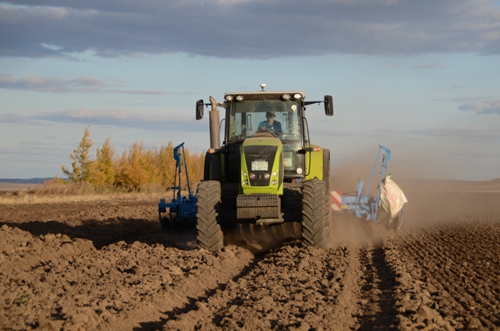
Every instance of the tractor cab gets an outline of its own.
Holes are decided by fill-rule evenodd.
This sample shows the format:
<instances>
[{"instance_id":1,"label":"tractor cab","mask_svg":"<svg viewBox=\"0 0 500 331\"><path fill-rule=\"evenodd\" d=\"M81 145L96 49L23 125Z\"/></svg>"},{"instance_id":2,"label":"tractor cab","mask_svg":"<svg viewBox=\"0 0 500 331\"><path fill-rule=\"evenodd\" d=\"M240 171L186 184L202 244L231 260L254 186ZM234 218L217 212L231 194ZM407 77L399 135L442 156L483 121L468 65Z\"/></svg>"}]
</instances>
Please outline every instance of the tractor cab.
<instances>
[{"instance_id":1,"label":"tractor cab","mask_svg":"<svg viewBox=\"0 0 500 331\"><path fill-rule=\"evenodd\" d=\"M303 100L305 96L302 92L282 93L274 93L262 91L255 93L229 93L225 94L226 106L226 117L225 144L230 151L247 139L251 139L244 144L249 144L257 138L261 139L267 137L276 139L283 153L283 174L286 180L293 178L304 178L304 155L303 150L307 139L304 134L303 109Z\"/></svg>"},{"instance_id":2,"label":"tractor cab","mask_svg":"<svg viewBox=\"0 0 500 331\"><path fill-rule=\"evenodd\" d=\"M273 99L263 100L260 98L256 100L251 100L257 97L262 97L262 95L250 95L247 100L242 100L238 102L231 101L227 103L227 115L226 140L228 144L234 143L254 136L255 134L268 131L274 136L286 143L302 141L303 136L302 131L301 119L302 108L299 100L271 100ZM226 97L233 98L232 95L226 95ZM272 129L279 127L280 130ZM271 126L268 125L271 121Z\"/></svg>"},{"instance_id":3,"label":"tractor cab","mask_svg":"<svg viewBox=\"0 0 500 331\"><path fill-rule=\"evenodd\" d=\"M235 158L239 157L241 144L247 139L268 137L279 139L280 151L282 148L282 169L285 182L301 180L310 173L306 171L306 157L311 146L304 114L306 105L324 103L325 115L333 116L333 105L332 96L326 95L322 101L305 101L306 93L299 91L292 91L272 92L264 90L266 84L261 84L262 91L250 92L237 92L225 93L224 102L217 103L212 99L212 112L210 110L211 148L216 151L221 150L226 156L226 165L225 170L222 174L225 182L235 182L240 180L239 164ZM223 107L225 111L225 126L222 151L220 148L219 137L219 116L216 107ZM197 104L197 119L202 119L204 102L200 99ZM207 175L205 180L214 176Z\"/></svg>"}]
</instances>

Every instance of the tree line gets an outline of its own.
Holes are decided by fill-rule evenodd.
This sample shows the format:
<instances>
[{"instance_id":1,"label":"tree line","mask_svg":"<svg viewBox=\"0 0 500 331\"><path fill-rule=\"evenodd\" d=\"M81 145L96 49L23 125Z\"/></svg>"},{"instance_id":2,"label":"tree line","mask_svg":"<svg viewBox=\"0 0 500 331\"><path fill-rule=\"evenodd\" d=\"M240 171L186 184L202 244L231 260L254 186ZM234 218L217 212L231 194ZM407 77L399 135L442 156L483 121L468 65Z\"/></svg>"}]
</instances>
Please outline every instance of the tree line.
<instances>
[{"instance_id":1,"label":"tree line","mask_svg":"<svg viewBox=\"0 0 500 331\"><path fill-rule=\"evenodd\" d=\"M82 138L78 146L70 155L72 161L70 169L61 166L62 173L72 182L90 184L97 187L112 187L124 189L130 191L139 191L153 184L168 187L172 186L176 169L176 163L173 157L174 146L171 141L157 149L147 149L142 142L133 144L130 148L123 151L121 155L117 155L116 150L108 137L102 145L96 149L95 158L92 158L91 149L93 145L90 135L90 124L85 130ZM185 155L191 187L203 178L204 153L192 153L185 148ZM185 178L183 174L183 185L185 185ZM185 161L183 156L180 161ZM184 173L184 166L182 172Z\"/></svg>"}]
</instances>

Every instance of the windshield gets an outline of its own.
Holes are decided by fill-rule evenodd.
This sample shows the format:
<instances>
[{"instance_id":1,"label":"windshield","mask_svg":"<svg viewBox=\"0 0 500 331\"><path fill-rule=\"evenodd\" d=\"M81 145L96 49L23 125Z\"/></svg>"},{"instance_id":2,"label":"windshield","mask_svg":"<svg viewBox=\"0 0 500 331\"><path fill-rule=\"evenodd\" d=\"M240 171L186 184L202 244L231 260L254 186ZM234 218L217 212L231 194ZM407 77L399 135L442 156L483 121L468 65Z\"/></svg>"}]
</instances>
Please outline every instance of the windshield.
<instances>
[{"instance_id":1,"label":"windshield","mask_svg":"<svg viewBox=\"0 0 500 331\"><path fill-rule=\"evenodd\" d=\"M253 136L257 133L266 131L271 133L282 140L287 140L296 141L301 139L300 132L300 103L296 101L266 100L268 101L253 101L233 102L229 104L228 132L228 141L233 142L240 141Z\"/></svg>"}]
</instances>

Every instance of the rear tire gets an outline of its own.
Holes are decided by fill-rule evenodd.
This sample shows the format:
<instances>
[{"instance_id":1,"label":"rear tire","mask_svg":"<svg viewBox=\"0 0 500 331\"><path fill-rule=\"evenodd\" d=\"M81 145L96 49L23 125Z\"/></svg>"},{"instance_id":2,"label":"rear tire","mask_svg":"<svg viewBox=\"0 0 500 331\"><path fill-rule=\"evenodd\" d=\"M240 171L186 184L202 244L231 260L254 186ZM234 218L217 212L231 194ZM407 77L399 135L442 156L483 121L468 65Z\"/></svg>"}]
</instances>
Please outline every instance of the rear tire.
<instances>
[{"instance_id":1,"label":"rear tire","mask_svg":"<svg viewBox=\"0 0 500 331\"><path fill-rule=\"evenodd\" d=\"M328 216L329 210L328 200L326 199L325 184L323 181L316 179L304 182L302 193L302 245L320 248L325 248L326 246L329 220Z\"/></svg>"},{"instance_id":2,"label":"rear tire","mask_svg":"<svg viewBox=\"0 0 500 331\"><path fill-rule=\"evenodd\" d=\"M196 226L197 230L197 240L199 248L214 252L223 247L223 237L220 224L217 221L218 211L221 194L221 189L219 181L206 181L199 183L197 191L197 222Z\"/></svg>"}]
</instances>

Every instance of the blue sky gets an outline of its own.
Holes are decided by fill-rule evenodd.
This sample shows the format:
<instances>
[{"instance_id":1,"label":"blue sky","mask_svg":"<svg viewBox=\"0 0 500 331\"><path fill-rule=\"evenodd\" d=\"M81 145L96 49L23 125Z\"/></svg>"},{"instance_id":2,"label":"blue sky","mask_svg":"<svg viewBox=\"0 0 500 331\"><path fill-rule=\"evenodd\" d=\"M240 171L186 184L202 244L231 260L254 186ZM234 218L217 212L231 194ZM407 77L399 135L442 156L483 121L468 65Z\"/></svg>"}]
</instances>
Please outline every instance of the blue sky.
<instances>
[{"instance_id":1,"label":"blue sky","mask_svg":"<svg viewBox=\"0 0 500 331\"><path fill-rule=\"evenodd\" d=\"M359 176L367 176L380 143L393 150L390 167L393 177L481 180L500 178L500 2L485 0L246 0L100 1L26 0L0 3L0 178L21 178L61 176L60 165L70 166L69 155L78 144L89 123L95 151L108 136L119 152L141 140L150 149L172 141L175 145L184 141L188 149L201 152L209 147L208 120L195 121L195 100L212 97L221 102L225 92L258 90L261 83L266 83L269 90L303 90L307 100L322 100L324 94L334 95L335 117L325 117L321 106L309 106L307 112L312 141L331 150L334 175L361 167Z\"/></svg>"}]
</instances>

